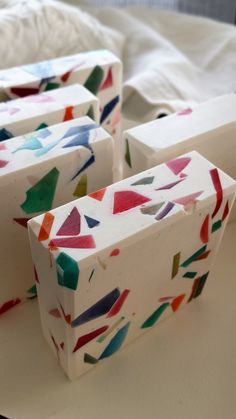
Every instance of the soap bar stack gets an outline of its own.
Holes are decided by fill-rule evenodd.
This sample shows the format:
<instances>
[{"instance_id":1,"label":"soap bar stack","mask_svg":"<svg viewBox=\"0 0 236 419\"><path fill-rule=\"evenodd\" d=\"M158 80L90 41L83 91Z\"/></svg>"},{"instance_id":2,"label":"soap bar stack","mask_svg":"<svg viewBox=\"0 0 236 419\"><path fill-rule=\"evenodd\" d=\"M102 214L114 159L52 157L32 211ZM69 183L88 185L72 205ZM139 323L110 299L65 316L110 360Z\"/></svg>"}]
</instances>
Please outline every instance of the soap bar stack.
<instances>
[{"instance_id":1,"label":"soap bar stack","mask_svg":"<svg viewBox=\"0 0 236 419\"><path fill-rule=\"evenodd\" d=\"M0 313L20 302L22 299L34 297L36 293L34 278L27 233L27 221L34 216L71 201L88 193L112 183L113 147L113 141L109 134L88 117L84 117L42 129L27 135L0 142L0 185L1 197L0 248L1 281L0 286ZM50 216L47 220L49 229L51 221Z\"/></svg>"},{"instance_id":2,"label":"soap bar stack","mask_svg":"<svg viewBox=\"0 0 236 419\"><path fill-rule=\"evenodd\" d=\"M122 65L119 59L110 52L106 50L97 50L64 57L0 71L0 100L4 101L34 94L78 83L82 85L93 94L97 96L100 102L100 124L114 137L118 139L120 132L121 82L122 84Z\"/></svg>"},{"instance_id":3,"label":"soap bar stack","mask_svg":"<svg viewBox=\"0 0 236 419\"><path fill-rule=\"evenodd\" d=\"M95 364L115 353L121 346L128 343L199 296L205 285L221 239L236 192L236 182L197 153L192 152L91 194L33 219L29 223L30 240L33 258L37 275L37 285L42 325L44 335L66 373L72 379L86 372Z\"/></svg>"},{"instance_id":4,"label":"soap bar stack","mask_svg":"<svg viewBox=\"0 0 236 419\"><path fill-rule=\"evenodd\" d=\"M66 87L10 101L0 103L0 141L21 135L55 124L88 115L99 124L99 102L97 98L81 85L75 85Z\"/></svg>"}]
</instances>

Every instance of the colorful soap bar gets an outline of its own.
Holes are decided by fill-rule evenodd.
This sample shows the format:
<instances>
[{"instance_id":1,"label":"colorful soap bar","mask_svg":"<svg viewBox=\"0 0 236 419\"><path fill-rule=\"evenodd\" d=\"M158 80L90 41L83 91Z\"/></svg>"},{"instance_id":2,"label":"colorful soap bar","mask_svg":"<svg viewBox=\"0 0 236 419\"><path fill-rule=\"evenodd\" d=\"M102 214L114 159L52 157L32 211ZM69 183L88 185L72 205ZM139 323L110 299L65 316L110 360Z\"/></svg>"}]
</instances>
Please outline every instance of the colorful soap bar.
<instances>
[{"instance_id":1,"label":"colorful soap bar","mask_svg":"<svg viewBox=\"0 0 236 419\"><path fill-rule=\"evenodd\" d=\"M109 133L118 138L120 131L120 115L121 97L122 75L122 65L119 59L110 52L106 50L97 50L64 57L57 58L52 60L17 67L0 71L0 100L4 101L34 94L44 91L49 91L56 88L78 83L82 85L99 98L101 106L100 111L100 123Z\"/></svg>"},{"instance_id":2,"label":"colorful soap bar","mask_svg":"<svg viewBox=\"0 0 236 419\"><path fill-rule=\"evenodd\" d=\"M175 312L186 304L200 296L204 287L226 225L226 221L236 193L236 182L222 172L195 151L102 189L85 197L32 219L28 222L32 254L36 272L40 311L44 335L66 373L72 379L86 372L95 364L112 355L119 349ZM51 220L49 228L47 219Z\"/></svg>"},{"instance_id":3,"label":"colorful soap bar","mask_svg":"<svg viewBox=\"0 0 236 419\"><path fill-rule=\"evenodd\" d=\"M81 85L75 85L66 87L10 101L0 103L0 141L6 140L16 136L19 136L61 122L88 115L98 123L99 121L99 102L97 98Z\"/></svg>"},{"instance_id":4,"label":"colorful soap bar","mask_svg":"<svg viewBox=\"0 0 236 419\"><path fill-rule=\"evenodd\" d=\"M32 217L50 210L112 183L113 153L113 140L105 130L97 126L88 116L45 128L23 137L16 137L0 143L0 185L1 207L0 230L0 264L1 268L0 283L0 315L16 303L36 295L33 271L27 232L27 221ZM46 218L44 227L41 233L41 237L45 237L53 221L50 215Z\"/></svg>"},{"instance_id":5,"label":"colorful soap bar","mask_svg":"<svg viewBox=\"0 0 236 419\"><path fill-rule=\"evenodd\" d=\"M236 94L228 94L203 103L197 106L193 109L187 109L181 112L142 125L131 129L124 133L123 142L123 158L124 178L140 172L184 153L195 150L211 161L236 180L236 167L235 163L236 147L235 137L236 133Z\"/></svg>"}]
</instances>

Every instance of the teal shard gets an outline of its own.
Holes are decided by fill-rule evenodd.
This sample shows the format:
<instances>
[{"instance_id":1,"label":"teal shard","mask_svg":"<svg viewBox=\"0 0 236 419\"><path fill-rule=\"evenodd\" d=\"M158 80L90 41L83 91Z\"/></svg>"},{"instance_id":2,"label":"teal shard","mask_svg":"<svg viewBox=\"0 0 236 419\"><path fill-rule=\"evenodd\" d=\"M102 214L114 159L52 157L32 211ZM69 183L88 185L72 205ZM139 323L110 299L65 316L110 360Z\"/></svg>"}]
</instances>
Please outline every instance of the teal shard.
<instances>
[{"instance_id":1,"label":"teal shard","mask_svg":"<svg viewBox=\"0 0 236 419\"><path fill-rule=\"evenodd\" d=\"M108 357L112 355L119 350L123 343L127 335L129 327L131 322L128 322L126 325L121 328L111 340L107 347L105 349L100 356L99 359L102 359Z\"/></svg>"},{"instance_id":2,"label":"teal shard","mask_svg":"<svg viewBox=\"0 0 236 419\"><path fill-rule=\"evenodd\" d=\"M68 288L72 290L76 290L77 288L79 277L79 268L78 264L74 259L63 252L61 252L57 258L56 260L57 268L57 276L58 284L64 287Z\"/></svg>"},{"instance_id":3,"label":"teal shard","mask_svg":"<svg viewBox=\"0 0 236 419\"><path fill-rule=\"evenodd\" d=\"M3 141L8 139L13 138L13 134L9 131L4 128L3 128L1 129L0 130L0 141Z\"/></svg>"}]
</instances>

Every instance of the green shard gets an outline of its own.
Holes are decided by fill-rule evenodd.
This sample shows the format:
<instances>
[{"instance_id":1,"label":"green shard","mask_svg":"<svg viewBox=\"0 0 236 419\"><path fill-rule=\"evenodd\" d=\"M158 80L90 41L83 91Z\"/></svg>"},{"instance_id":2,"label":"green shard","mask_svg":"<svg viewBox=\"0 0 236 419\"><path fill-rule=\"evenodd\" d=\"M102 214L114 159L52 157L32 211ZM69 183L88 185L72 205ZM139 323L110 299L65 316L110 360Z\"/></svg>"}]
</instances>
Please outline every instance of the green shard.
<instances>
[{"instance_id":1,"label":"green shard","mask_svg":"<svg viewBox=\"0 0 236 419\"><path fill-rule=\"evenodd\" d=\"M87 353L85 353L84 356L84 362L87 363L94 364L98 363L98 359L97 359L89 354Z\"/></svg>"},{"instance_id":2,"label":"green shard","mask_svg":"<svg viewBox=\"0 0 236 419\"><path fill-rule=\"evenodd\" d=\"M55 167L41 179L33 186L26 191L26 199L21 206L25 213L29 214L31 213L35 213L43 211L49 211L52 207L54 196L59 175L59 170Z\"/></svg>"},{"instance_id":3,"label":"green shard","mask_svg":"<svg viewBox=\"0 0 236 419\"><path fill-rule=\"evenodd\" d=\"M67 253L61 252L63 253L60 253L56 260L57 268L57 276L58 284L72 290L76 290L77 288L79 277L79 270L78 263L71 257L66 254Z\"/></svg>"},{"instance_id":4,"label":"green shard","mask_svg":"<svg viewBox=\"0 0 236 419\"><path fill-rule=\"evenodd\" d=\"M182 267L186 268L187 267L199 257L204 253L205 253L207 246L208 245L205 245L196 252L189 258L182 263L181 266Z\"/></svg>"},{"instance_id":5,"label":"green shard","mask_svg":"<svg viewBox=\"0 0 236 419\"><path fill-rule=\"evenodd\" d=\"M85 174L83 174L80 179L77 185L73 194L73 196L75 196L79 198L84 196L87 195L87 175Z\"/></svg>"},{"instance_id":6,"label":"green shard","mask_svg":"<svg viewBox=\"0 0 236 419\"><path fill-rule=\"evenodd\" d=\"M60 86L60 84L58 83L52 83L50 82L46 84L45 91L53 90L59 88Z\"/></svg>"},{"instance_id":7,"label":"green shard","mask_svg":"<svg viewBox=\"0 0 236 419\"><path fill-rule=\"evenodd\" d=\"M33 285L32 287L27 290L27 293L35 295L37 295L37 292L36 285Z\"/></svg>"},{"instance_id":8,"label":"green shard","mask_svg":"<svg viewBox=\"0 0 236 419\"><path fill-rule=\"evenodd\" d=\"M89 91L95 95L98 93L98 92L104 76L104 71L101 67L97 65L92 71L88 78L84 84L84 87L88 89Z\"/></svg>"},{"instance_id":9,"label":"green shard","mask_svg":"<svg viewBox=\"0 0 236 419\"><path fill-rule=\"evenodd\" d=\"M165 303L164 303L160 306L158 308L142 325L141 328L147 328L151 327L155 324L162 314L167 308L169 305L169 303L167 302Z\"/></svg>"},{"instance_id":10,"label":"green shard","mask_svg":"<svg viewBox=\"0 0 236 419\"><path fill-rule=\"evenodd\" d=\"M126 143L125 148L126 146L125 151L125 161L126 161L130 168L132 168L131 162L131 158L129 144L127 139L126 138L125 143Z\"/></svg>"},{"instance_id":11,"label":"green shard","mask_svg":"<svg viewBox=\"0 0 236 419\"><path fill-rule=\"evenodd\" d=\"M43 129L48 127L49 126L45 123L41 123L36 129L36 131L39 130Z\"/></svg>"},{"instance_id":12,"label":"green shard","mask_svg":"<svg viewBox=\"0 0 236 419\"><path fill-rule=\"evenodd\" d=\"M201 294L204 287L209 274L209 270L206 274L202 275L199 282L198 281L198 285L194 295L194 298L197 298Z\"/></svg>"},{"instance_id":13,"label":"green shard","mask_svg":"<svg viewBox=\"0 0 236 419\"><path fill-rule=\"evenodd\" d=\"M184 278L194 279L197 274L197 272L187 272L183 275L183 279Z\"/></svg>"},{"instance_id":14,"label":"green shard","mask_svg":"<svg viewBox=\"0 0 236 419\"><path fill-rule=\"evenodd\" d=\"M220 220L219 220L215 222L212 226L211 232L213 233L219 229L220 229L222 225L222 221Z\"/></svg>"},{"instance_id":15,"label":"green shard","mask_svg":"<svg viewBox=\"0 0 236 419\"><path fill-rule=\"evenodd\" d=\"M94 109L92 105L91 105L88 110L87 115L89 117L94 120L95 116L94 113Z\"/></svg>"},{"instance_id":16,"label":"green shard","mask_svg":"<svg viewBox=\"0 0 236 419\"><path fill-rule=\"evenodd\" d=\"M180 260L181 252L176 253L173 259L172 269L172 273L171 277L172 279L177 275L179 270L179 266Z\"/></svg>"}]
</instances>

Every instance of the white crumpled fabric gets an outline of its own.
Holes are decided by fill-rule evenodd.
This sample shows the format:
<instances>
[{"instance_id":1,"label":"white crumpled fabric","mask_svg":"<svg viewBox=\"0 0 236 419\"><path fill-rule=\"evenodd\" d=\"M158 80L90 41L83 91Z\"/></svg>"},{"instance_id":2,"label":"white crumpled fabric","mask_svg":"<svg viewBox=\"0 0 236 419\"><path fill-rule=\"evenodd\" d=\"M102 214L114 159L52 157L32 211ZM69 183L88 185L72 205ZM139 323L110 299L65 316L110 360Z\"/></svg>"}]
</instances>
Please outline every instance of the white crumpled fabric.
<instances>
[{"instance_id":1,"label":"white crumpled fabric","mask_svg":"<svg viewBox=\"0 0 236 419\"><path fill-rule=\"evenodd\" d=\"M3 1L0 4L9 6L0 11L0 67L3 68L44 59L76 53L82 51L103 48L108 48L122 58L124 66L124 117L140 122L152 119L160 114L173 112L197 104L210 98L236 90L236 27L208 19L166 11L151 10L138 7L125 9L103 8L87 8L85 13L85 2L73 0L74 7L51 0L33 0L27 1L19 0Z\"/></svg>"}]
</instances>

